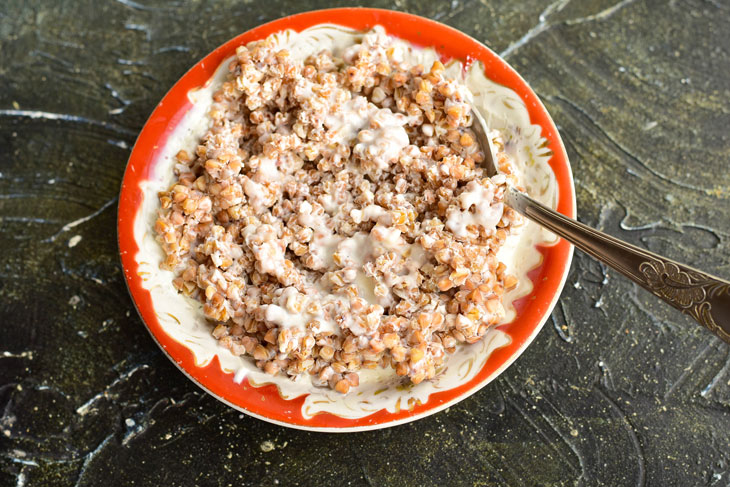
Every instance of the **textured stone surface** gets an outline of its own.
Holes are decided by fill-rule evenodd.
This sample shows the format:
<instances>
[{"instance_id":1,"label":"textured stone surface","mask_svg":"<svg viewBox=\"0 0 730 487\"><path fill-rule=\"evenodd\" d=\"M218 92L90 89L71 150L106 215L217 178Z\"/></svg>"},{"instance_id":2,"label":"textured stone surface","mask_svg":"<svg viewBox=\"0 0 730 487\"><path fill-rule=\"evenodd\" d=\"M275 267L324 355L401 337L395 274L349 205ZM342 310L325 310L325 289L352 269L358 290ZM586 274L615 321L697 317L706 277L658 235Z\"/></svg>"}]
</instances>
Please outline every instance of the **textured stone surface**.
<instances>
[{"instance_id":1,"label":"textured stone surface","mask_svg":"<svg viewBox=\"0 0 730 487\"><path fill-rule=\"evenodd\" d=\"M341 2L232 1L163 3L150 0L85 1L5 0L0 9L0 485L663 485L729 485L730 475L730 347L585 255L577 254L562 299L531 348L495 382L450 410L411 424L381 431L347 435L314 434L281 428L242 415L199 391L161 354L135 314L120 271L114 227L116 198L129 149L149 113L173 82L199 58L229 38L260 23L302 10L345 4ZM730 276L730 138L730 6L723 0L652 0L404 1L371 3L423 15L457 27L505 55L542 97L561 130L575 171L580 220L634 243L726 277Z\"/></svg>"}]
</instances>

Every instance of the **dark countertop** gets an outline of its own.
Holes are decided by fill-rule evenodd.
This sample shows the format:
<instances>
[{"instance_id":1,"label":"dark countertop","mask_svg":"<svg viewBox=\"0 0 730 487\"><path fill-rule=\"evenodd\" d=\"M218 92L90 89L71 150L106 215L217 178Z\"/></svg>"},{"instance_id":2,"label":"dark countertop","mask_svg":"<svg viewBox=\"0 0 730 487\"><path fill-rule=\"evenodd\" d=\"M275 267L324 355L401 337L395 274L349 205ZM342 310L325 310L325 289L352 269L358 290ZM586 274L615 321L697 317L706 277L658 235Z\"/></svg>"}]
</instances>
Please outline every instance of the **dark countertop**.
<instances>
[{"instance_id":1,"label":"dark countertop","mask_svg":"<svg viewBox=\"0 0 730 487\"><path fill-rule=\"evenodd\" d=\"M115 226L117 194L130 148L149 113L169 87L197 60L224 41L260 23L303 10L344 5L340 2L233 1L164 3L156 0L79 1L9 0L0 9L0 485L637 485L728 485L730 481L730 346L614 273L578 252L560 302L530 349L498 379L478 393L446 411L411 424L379 431L344 435L308 433L279 427L242 415L202 392L162 355L134 311L118 263ZM651 0L407 1L371 3L423 15L457 27L503 54L541 96L560 129L575 172L580 220L629 241L724 277L730 277L730 37L730 4L722 0Z\"/></svg>"}]
</instances>

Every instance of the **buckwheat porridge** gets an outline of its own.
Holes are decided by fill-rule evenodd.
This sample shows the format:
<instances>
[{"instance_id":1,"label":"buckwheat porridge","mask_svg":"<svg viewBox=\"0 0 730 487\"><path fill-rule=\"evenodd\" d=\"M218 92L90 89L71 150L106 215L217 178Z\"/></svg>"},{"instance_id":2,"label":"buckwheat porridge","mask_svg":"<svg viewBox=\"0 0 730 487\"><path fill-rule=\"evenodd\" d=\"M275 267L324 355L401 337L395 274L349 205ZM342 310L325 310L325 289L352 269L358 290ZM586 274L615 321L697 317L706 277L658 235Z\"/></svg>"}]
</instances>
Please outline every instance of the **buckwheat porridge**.
<instances>
[{"instance_id":1,"label":"buckwheat porridge","mask_svg":"<svg viewBox=\"0 0 730 487\"><path fill-rule=\"evenodd\" d=\"M504 294L519 283L496 255L508 239L521 231L522 219L502 202L507 181L519 187L523 184L498 131L492 131L500 174L490 179L480 163L485 159L470 128L472 95L464 81L437 61L427 65L409 63L409 46L377 28L338 50L306 50L311 44L283 47L276 36L238 48L228 65L228 76L214 87L204 132L191 149L178 150L173 166L174 178L167 190L159 192L159 208L154 228L165 255L162 267L175 273L172 284L179 293L201 302L213 336L234 355L248 357L265 373L295 378L308 375L313 384L345 393L359 384L362 370L386 368L416 384L437 376L449 354L464 344L474 344L505 317Z\"/></svg>"}]
</instances>

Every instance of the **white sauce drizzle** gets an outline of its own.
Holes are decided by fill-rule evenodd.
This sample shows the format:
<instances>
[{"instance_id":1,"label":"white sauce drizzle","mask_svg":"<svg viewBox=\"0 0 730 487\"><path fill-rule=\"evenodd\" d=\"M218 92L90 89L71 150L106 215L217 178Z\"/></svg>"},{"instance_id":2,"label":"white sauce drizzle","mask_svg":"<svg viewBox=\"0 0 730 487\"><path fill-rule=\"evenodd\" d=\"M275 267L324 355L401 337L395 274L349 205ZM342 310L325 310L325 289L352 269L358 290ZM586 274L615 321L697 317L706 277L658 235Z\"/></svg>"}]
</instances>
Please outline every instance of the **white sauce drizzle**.
<instances>
[{"instance_id":1,"label":"white sauce drizzle","mask_svg":"<svg viewBox=\"0 0 730 487\"><path fill-rule=\"evenodd\" d=\"M450 208L447 212L447 216L446 227L455 235L462 238L467 237L469 233L467 227L471 225L481 226L486 229L491 229L492 231L501 218L504 210L504 206L502 202L491 204L494 197L494 187L485 187L475 181L470 181L467 185L465 190L458 198L461 208ZM470 211L473 206L475 211Z\"/></svg>"}]
</instances>

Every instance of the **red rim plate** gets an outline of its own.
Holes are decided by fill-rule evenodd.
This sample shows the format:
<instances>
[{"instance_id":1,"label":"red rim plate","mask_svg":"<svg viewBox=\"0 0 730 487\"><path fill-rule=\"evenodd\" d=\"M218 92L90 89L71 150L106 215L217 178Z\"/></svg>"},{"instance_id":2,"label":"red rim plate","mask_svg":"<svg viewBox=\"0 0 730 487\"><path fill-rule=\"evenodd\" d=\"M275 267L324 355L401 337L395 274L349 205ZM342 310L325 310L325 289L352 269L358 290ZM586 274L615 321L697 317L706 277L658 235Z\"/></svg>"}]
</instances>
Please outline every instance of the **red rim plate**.
<instances>
[{"instance_id":1,"label":"red rim plate","mask_svg":"<svg viewBox=\"0 0 730 487\"><path fill-rule=\"evenodd\" d=\"M335 432L356 431L386 427L411 421L435 413L473 394L495 378L517 358L538 333L558 299L568 273L573 247L563 240L552 246L538 247L543 257L542 264L528 274L535 287L530 294L515 302L517 319L499 328L511 336L511 343L494 351L478 374L471 380L451 389L432 394L426 403L392 413L384 409L360 419L347 419L327 413L318 414L307 420L300 412L306 396L288 400L281 398L275 385L253 388L246 379L240 384L233 383L233 374L222 372L217 356L205 367L196 366L192 352L165 333L157 318L150 293L143 286L135 257L139 249L134 237L135 217L142 203L143 195L140 184L146 180L167 139L191 105L187 96L189 91L204 85L224 59L234 54L236 47L286 29L298 31L323 23L337 24L359 30L366 30L378 25L384 26L387 32L418 46L435 48L443 58L483 62L488 78L515 91L524 101L532 123L540 126L553 154L549 162L557 181L559 197L557 211L575 218L575 196L571 171L566 153L556 127L540 100L522 77L493 51L467 35L443 24L407 13L369 8L340 8L307 12L279 19L252 29L223 44L192 67L170 90L154 110L142 130L132 151L122 182L118 212L118 236L121 260L127 286L140 315L154 339L171 360L195 383L218 399L243 412L264 420L294 428Z\"/></svg>"}]
</instances>

